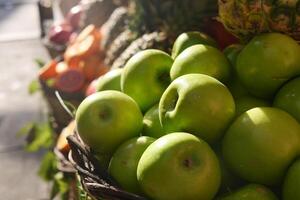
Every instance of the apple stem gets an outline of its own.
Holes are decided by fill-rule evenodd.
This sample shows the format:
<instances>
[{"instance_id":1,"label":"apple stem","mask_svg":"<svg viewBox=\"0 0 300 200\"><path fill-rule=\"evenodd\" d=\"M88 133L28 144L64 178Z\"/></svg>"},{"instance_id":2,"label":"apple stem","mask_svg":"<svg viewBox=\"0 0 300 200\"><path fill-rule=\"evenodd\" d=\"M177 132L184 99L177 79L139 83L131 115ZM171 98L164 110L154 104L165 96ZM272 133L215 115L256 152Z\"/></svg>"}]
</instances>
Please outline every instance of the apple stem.
<instances>
[{"instance_id":1,"label":"apple stem","mask_svg":"<svg viewBox=\"0 0 300 200\"><path fill-rule=\"evenodd\" d=\"M110 109L106 107L104 107L99 113L99 117L103 120L105 120L109 118L110 114Z\"/></svg>"},{"instance_id":2,"label":"apple stem","mask_svg":"<svg viewBox=\"0 0 300 200\"><path fill-rule=\"evenodd\" d=\"M191 159L185 159L183 162L183 164L185 167L190 168L191 167L193 163Z\"/></svg>"}]
</instances>

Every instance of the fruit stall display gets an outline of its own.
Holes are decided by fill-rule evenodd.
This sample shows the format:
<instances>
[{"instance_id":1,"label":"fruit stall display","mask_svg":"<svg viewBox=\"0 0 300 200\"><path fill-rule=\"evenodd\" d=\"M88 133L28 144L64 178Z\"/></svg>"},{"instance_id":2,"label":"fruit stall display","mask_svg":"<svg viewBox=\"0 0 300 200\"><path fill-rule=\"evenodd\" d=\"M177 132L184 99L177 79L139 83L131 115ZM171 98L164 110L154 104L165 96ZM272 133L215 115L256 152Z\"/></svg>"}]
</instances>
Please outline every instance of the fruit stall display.
<instances>
[{"instance_id":1,"label":"fruit stall display","mask_svg":"<svg viewBox=\"0 0 300 200\"><path fill-rule=\"evenodd\" d=\"M89 193L97 199L206 199L274 199L295 200L300 198L298 189L300 178L298 163L300 152L299 83L300 67L300 47L296 40L282 33L265 33L256 35L248 42L242 45L231 45L222 52L211 38L204 39L202 32L182 33L174 43L171 55L159 50L151 49L140 51L128 60L118 78L119 87L115 88L115 79L106 78L111 72L99 78L109 86L85 98L78 108L75 117L77 128L76 135L68 138L72 149L70 157L81 177L81 182ZM187 45L196 35L200 42L196 44Z\"/></svg>"},{"instance_id":2,"label":"fruit stall display","mask_svg":"<svg viewBox=\"0 0 300 200\"><path fill-rule=\"evenodd\" d=\"M153 0L130 0L125 2L111 3L109 14L101 13L102 17L98 24L88 25L81 25L73 36L64 41L65 49L60 58L53 59L40 70L39 78L55 118L60 124L61 129L66 126L56 141L55 151L62 155L60 164L66 162L68 167L77 172L76 178L81 192L86 194L80 199L122 199L187 200L191 199L250 200L300 200L300 194L300 109L299 105L300 97L300 15L299 11L300 1L264 1L244 2L232 0L207 1ZM95 11L107 8L104 0L97 3L100 7L92 6ZM51 93L52 101L47 96L47 88ZM58 119L65 114L64 121ZM69 15L68 24L72 21ZM218 17L216 5L219 11Z\"/></svg>"}]
</instances>

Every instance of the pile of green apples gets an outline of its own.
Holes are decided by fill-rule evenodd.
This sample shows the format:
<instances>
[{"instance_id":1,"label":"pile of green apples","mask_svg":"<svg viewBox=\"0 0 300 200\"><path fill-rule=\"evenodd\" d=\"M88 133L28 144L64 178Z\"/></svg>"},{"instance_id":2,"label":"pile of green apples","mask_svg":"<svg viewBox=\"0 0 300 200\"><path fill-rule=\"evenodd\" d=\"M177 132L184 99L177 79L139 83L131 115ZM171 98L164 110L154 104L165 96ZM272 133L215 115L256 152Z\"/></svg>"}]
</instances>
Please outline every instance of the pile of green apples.
<instances>
[{"instance_id":1,"label":"pile of green apples","mask_svg":"<svg viewBox=\"0 0 300 200\"><path fill-rule=\"evenodd\" d=\"M231 45L223 51L219 50L215 41L206 35L198 32L188 32L180 35L175 42L171 56L159 50L144 50L133 56L122 69L113 70L98 79L97 92L87 97L79 106L76 115L76 121L78 132L83 142L89 146L101 164L124 190L155 200L274 200L278 199L289 200L300 200L300 45L290 37L279 33L269 33L256 36L246 45Z\"/></svg>"}]
</instances>

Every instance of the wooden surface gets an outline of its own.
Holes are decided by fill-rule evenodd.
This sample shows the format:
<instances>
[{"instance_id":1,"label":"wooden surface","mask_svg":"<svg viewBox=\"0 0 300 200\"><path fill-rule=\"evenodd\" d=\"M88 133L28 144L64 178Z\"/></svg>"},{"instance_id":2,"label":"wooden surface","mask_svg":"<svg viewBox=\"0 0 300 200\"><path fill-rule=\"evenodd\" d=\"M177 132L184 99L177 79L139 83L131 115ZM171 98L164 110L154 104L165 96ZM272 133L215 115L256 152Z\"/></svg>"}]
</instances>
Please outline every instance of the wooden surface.
<instances>
[{"instance_id":1,"label":"wooden surface","mask_svg":"<svg viewBox=\"0 0 300 200\"><path fill-rule=\"evenodd\" d=\"M45 118L44 109L44 102L40 95L30 96L27 92L27 86L36 75L38 69L34 62L34 58L49 59L46 51L43 47L37 35L25 38L13 37L13 34L30 32L35 33L39 32L37 10L34 3L30 4L27 2L23 6L21 1L17 8L12 8L0 7L0 15L6 12L6 18L0 18L0 37L4 38L4 35L11 35L10 39L0 41L0 189L1 199L6 200L36 200L49 199L49 185L42 181L37 175L40 160L42 156L43 152L35 153L29 153L24 151L25 138L16 137L17 131L28 122L38 120L42 120ZM30 40L27 38L35 38Z\"/></svg>"}]
</instances>

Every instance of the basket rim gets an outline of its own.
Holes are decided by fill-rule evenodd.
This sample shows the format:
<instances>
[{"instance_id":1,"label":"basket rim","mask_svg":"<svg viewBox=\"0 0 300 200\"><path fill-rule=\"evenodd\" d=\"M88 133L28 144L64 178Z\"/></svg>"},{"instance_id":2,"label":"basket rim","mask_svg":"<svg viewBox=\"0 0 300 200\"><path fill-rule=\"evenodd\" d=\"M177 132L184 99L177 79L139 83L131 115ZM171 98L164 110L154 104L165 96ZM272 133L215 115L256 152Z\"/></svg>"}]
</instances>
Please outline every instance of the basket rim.
<instances>
[{"instance_id":1,"label":"basket rim","mask_svg":"<svg viewBox=\"0 0 300 200\"><path fill-rule=\"evenodd\" d=\"M67 137L68 142L70 146L70 151L68 155L69 160L73 165L77 172L80 177L80 181L87 193L93 197L97 199L105 197L111 200L147 200L147 198L138 195L133 193L128 192L120 188L120 187L113 179L109 174L106 169L101 168L98 163L97 159L93 156L87 145L84 144L77 133L74 134ZM78 156L81 156L78 162Z\"/></svg>"},{"instance_id":2,"label":"basket rim","mask_svg":"<svg viewBox=\"0 0 300 200\"><path fill-rule=\"evenodd\" d=\"M58 159L57 167L59 171L61 171L65 173L71 174L75 174L76 173L76 169L75 169L73 164L68 160L64 154L55 147L53 150L54 154L55 154L57 159Z\"/></svg>"}]
</instances>

